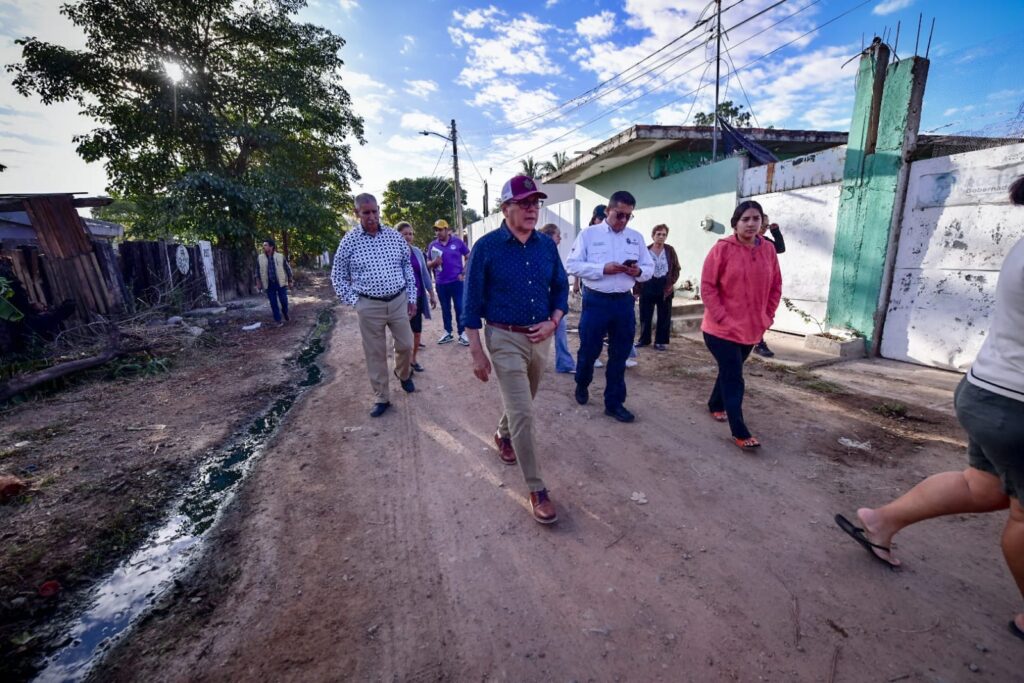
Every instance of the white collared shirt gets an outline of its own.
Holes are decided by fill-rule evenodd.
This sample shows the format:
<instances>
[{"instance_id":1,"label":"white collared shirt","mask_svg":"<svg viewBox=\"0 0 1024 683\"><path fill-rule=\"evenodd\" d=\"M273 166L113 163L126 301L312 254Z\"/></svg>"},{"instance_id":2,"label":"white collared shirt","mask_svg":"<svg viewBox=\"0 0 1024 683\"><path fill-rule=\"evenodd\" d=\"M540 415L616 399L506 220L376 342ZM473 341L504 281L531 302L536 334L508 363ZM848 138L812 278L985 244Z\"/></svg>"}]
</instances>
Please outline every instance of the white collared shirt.
<instances>
[{"instance_id":1,"label":"white collared shirt","mask_svg":"<svg viewBox=\"0 0 1024 683\"><path fill-rule=\"evenodd\" d=\"M618 293L630 291L636 282L645 282L653 276L654 263L646 247L643 236L638 232L627 227L617 233L605 222L584 228L577 237L567 261L567 272L582 279L587 288L604 293ZM624 273L604 274L604 267L608 262L623 263L628 260L636 260L641 270L639 277L634 278Z\"/></svg>"}]
</instances>

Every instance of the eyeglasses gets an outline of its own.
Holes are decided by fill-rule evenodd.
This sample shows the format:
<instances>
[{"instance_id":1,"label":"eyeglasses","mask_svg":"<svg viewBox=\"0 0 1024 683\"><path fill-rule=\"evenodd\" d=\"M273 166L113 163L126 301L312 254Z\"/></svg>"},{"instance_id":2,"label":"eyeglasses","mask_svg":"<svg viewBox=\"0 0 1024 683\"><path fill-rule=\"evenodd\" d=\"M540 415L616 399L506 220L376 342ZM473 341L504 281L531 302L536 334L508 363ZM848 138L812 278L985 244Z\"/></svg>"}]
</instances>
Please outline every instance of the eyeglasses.
<instances>
[{"instance_id":1,"label":"eyeglasses","mask_svg":"<svg viewBox=\"0 0 1024 683\"><path fill-rule=\"evenodd\" d=\"M524 210L532 208L540 208L543 204L543 200L536 198L532 198L509 202L517 205Z\"/></svg>"},{"instance_id":2,"label":"eyeglasses","mask_svg":"<svg viewBox=\"0 0 1024 683\"><path fill-rule=\"evenodd\" d=\"M609 216L613 217L614 220L620 220L628 222L633 216L632 212L627 213L620 211L610 211Z\"/></svg>"}]
</instances>

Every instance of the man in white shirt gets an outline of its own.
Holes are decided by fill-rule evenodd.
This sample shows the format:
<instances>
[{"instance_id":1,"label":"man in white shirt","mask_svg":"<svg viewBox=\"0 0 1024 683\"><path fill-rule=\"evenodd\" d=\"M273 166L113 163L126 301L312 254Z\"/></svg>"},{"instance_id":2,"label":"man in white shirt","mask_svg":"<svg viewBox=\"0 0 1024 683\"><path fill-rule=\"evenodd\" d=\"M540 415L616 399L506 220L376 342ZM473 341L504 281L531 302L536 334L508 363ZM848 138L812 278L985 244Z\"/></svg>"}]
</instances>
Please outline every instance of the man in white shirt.
<instances>
[{"instance_id":1,"label":"man in white shirt","mask_svg":"<svg viewBox=\"0 0 1024 683\"><path fill-rule=\"evenodd\" d=\"M380 417L391 407L390 399L386 336L386 329L390 329L395 349L395 375L404 391L411 394L415 389L412 378L411 357L413 334L409 320L417 311L417 287L407 242L397 231L380 224L378 203L372 194L360 194L354 200L360 224L343 237L336 253L331 277L335 291L342 302L354 307L357 313L367 367L375 401L370 417Z\"/></svg>"},{"instance_id":2,"label":"man in white shirt","mask_svg":"<svg viewBox=\"0 0 1024 683\"><path fill-rule=\"evenodd\" d=\"M622 422L632 422L636 417L623 406L626 397L625 364L633 344L636 323L632 290L635 283L649 280L653 276L654 265L641 234L626 227L636 206L636 200L628 191L617 191L609 198L605 220L582 231L577 237L567 262L567 273L580 277L584 286L582 311L579 328L581 342L577 362L575 399L582 405L589 401L589 386L593 378L594 362L600 353L604 337L608 336L608 360L606 366L605 413Z\"/></svg>"}]
</instances>

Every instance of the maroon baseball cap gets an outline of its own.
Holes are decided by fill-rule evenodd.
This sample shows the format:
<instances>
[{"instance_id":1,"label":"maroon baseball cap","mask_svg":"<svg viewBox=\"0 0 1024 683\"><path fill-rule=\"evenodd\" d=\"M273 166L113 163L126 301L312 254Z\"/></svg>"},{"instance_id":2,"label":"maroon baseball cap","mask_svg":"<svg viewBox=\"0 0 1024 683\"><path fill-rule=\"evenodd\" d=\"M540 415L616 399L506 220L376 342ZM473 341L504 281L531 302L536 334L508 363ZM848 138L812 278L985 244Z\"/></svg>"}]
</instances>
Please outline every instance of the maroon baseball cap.
<instances>
[{"instance_id":1,"label":"maroon baseball cap","mask_svg":"<svg viewBox=\"0 0 1024 683\"><path fill-rule=\"evenodd\" d=\"M526 198L535 196L545 200L548 196L539 190L536 181L531 177L524 175L517 175L506 182L502 189L501 200L502 205L510 201L519 201Z\"/></svg>"}]
</instances>

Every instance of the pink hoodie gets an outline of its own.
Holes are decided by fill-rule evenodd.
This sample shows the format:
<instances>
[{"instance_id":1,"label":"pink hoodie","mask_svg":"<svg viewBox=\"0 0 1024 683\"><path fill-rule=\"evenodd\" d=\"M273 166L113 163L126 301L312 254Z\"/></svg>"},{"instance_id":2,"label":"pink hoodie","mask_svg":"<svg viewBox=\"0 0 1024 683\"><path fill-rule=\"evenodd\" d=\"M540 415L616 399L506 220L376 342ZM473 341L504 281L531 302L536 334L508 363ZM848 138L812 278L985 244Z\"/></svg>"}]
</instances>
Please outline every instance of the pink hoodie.
<instances>
[{"instance_id":1,"label":"pink hoodie","mask_svg":"<svg viewBox=\"0 0 1024 683\"><path fill-rule=\"evenodd\" d=\"M757 344L771 325L781 298L782 279L776 252L772 245L758 236L753 247L745 246L734 235L718 241L707 255L703 266L700 292L705 308L701 329L708 334L745 345Z\"/></svg>"}]
</instances>

